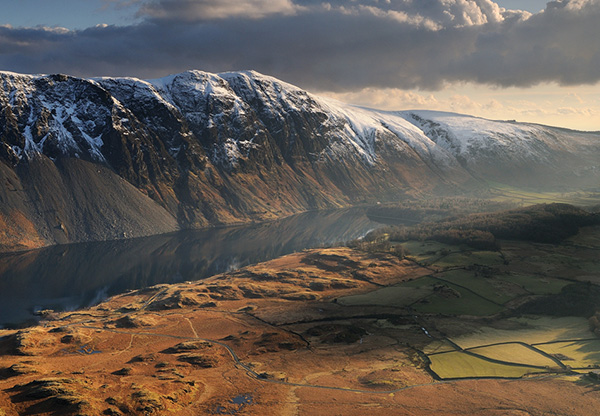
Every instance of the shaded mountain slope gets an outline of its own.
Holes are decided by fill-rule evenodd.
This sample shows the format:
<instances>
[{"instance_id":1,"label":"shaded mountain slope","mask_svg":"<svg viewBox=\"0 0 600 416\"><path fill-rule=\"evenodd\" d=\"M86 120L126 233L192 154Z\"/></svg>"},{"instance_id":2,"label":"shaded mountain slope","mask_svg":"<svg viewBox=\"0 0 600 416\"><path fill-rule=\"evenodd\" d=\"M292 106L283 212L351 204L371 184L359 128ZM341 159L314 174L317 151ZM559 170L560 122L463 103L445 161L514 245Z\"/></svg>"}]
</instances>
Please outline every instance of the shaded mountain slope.
<instances>
[{"instance_id":1,"label":"shaded mountain slope","mask_svg":"<svg viewBox=\"0 0 600 416\"><path fill-rule=\"evenodd\" d=\"M186 228L278 218L295 212L385 200L396 200L434 194L449 194L489 180L518 184L537 183L541 177L555 188L585 181L597 184L600 136L533 125L491 121L459 115L424 112L385 112L362 108L319 97L275 79L251 71L219 74L190 71L149 82L132 78L81 79L64 75L34 76L0 72L0 173L2 177L0 219L6 223L0 242L2 250L66 242L131 237Z\"/></svg>"}]
</instances>

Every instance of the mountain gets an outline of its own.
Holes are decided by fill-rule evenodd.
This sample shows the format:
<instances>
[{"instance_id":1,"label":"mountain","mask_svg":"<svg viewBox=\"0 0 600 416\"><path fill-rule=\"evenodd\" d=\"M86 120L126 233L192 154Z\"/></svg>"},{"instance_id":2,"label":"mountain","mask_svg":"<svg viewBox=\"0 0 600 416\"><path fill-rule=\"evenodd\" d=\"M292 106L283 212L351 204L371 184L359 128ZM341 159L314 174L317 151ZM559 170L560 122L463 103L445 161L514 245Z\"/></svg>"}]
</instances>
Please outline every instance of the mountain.
<instances>
[{"instance_id":1,"label":"mountain","mask_svg":"<svg viewBox=\"0 0 600 416\"><path fill-rule=\"evenodd\" d=\"M272 219L307 210L345 206L359 203L455 193L492 180L517 185L547 185L556 189L568 186L599 183L600 135L529 124L493 121L455 114L422 111L386 112L349 105L316 96L281 81L252 71L215 74L198 71L190 71L160 79L110 78L83 79L64 75L24 75L0 71L0 250L6 251L60 243L133 237L204 226Z\"/></svg>"}]
</instances>

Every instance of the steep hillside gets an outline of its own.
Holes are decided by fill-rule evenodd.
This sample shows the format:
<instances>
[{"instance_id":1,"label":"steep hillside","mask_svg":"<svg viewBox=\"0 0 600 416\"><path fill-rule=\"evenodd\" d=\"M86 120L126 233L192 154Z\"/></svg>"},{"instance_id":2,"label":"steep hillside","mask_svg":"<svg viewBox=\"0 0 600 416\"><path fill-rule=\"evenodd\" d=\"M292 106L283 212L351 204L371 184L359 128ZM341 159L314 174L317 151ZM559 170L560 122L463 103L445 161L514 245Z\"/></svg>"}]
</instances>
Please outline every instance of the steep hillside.
<instances>
[{"instance_id":1,"label":"steep hillside","mask_svg":"<svg viewBox=\"0 0 600 416\"><path fill-rule=\"evenodd\" d=\"M0 72L0 226L0 252L57 243L131 237L201 226L271 219L310 209L344 206L368 201L395 200L434 194L450 194L490 180L516 184L539 184L540 178L554 187L599 181L600 136L533 125L491 121L450 114L422 112L385 112L361 108L318 97L286 83L251 71L219 74L191 71L155 80L124 78L81 79L64 75L34 76Z\"/></svg>"},{"instance_id":2,"label":"steep hillside","mask_svg":"<svg viewBox=\"0 0 600 416\"><path fill-rule=\"evenodd\" d=\"M600 170L600 163L598 158L600 147L600 134L574 131L546 126L508 121L493 121L456 114L427 111L401 112L404 118L412 123L439 146L450 152L465 169L475 176L485 180L496 180L515 185L532 186L541 189L559 189L567 187L576 187L597 186Z\"/></svg>"}]
</instances>

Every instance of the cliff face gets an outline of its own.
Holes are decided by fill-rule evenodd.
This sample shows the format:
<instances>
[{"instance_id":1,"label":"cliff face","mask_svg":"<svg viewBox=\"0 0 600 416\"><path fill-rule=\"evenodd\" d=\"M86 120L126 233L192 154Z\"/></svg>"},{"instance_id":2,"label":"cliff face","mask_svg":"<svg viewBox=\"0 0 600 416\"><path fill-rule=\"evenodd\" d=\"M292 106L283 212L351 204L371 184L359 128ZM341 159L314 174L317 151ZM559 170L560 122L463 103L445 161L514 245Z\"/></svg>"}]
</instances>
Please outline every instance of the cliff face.
<instances>
[{"instance_id":1,"label":"cliff face","mask_svg":"<svg viewBox=\"0 0 600 416\"><path fill-rule=\"evenodd\" d=\"M80 79L63 75L35 76L0 72L0 251L59 243L140 236L186 228L275 218L310 209L342 206L365 201L388 200L434 193L450 193L473 182L489 179L515 183L535 182L539 176L571 184L582 179L598 182L599 136L539 126L496 122L445 113L374 111L320 98L283 82L254 72L214 74L192 71L148 82L130 78Z\"/></svg>"}]
</instances>

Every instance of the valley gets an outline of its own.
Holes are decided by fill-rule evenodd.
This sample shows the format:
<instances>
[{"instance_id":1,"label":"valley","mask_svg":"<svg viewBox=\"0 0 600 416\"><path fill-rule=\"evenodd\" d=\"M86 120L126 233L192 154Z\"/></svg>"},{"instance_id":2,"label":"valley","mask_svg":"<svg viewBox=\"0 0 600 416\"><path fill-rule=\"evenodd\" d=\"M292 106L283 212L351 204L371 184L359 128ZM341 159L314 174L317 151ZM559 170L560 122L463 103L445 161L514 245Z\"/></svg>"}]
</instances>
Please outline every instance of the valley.
<instances>
[{"instance_id":1,"label":"valley","mask_svg":"<svg viewBox=\"0 0 600 416\"><path fill-rule=\"evenodd\" d=\"M423 415L444 413L456 415L543 414L588 415L599 403L596 371L600 366L600 341L596 313L600 297L600 228L594 215L559 204L497 213L498 221L510 221L515 217L544 218L540 226L565 215L586 223L559 242L544 243L521 239L499 239L497 249L480 250L467 244L441 243L431 239L395 241L390 230L374 231L376 238L365 237L361 247L337 247L306 250L196 282L159 285L118 295L89 309L70 312L45 312L41 324L19 330L2 330L0 341L0 406L8 414L140 414L174 412L181 414L363 414L367 410L373 414L405 413Z\"/></svg>"},{"instance_id":2,"label":"valley","mask_svg":"<svg viewBox=\"0 0 600 416\"><path fill-rule=\"evenodd\" d=\"M189 71L159 79L115 78L80 78L61 74L33 75L0 72L0 211L0 252L14 252L60 244L133 238L191 229L274 220L302 212L394 201L413 201L446 196L487 197L509 193L519 197L519 189L534 188L533 194L554 193L557 197L596 187L600 179L600 142L598 133L574 131L536 124L489 120L459 114L424 111L383 111L351 105L312 94L286 82L252 71L215 73ZM520 198L523 203L535 203L528 193Z\"/></svg>"},{"instance_id":3,"label":"valley","mask_svg":"<svg viewBox=\"0 0 600 416\"><path fill-rule=\"evenodd\" d=\"M391 414L439 415L591 415L598 407L600 355L599 134L511 121L495 121L453 113L375 110L323 98L254 71L218 73L189 71L159 79L103 78L0 73L0 265L2 295L0 341L0 416L22 415L262 414L266 415Z\"/></svg>"},{"instance_id":4,"label":"valley","mask_svg":"<svg viewBox=\"0 0 600 416\"><path fill-rule=\"evenodd\" d=\"M6 0L0 16L0 416L213 416L597 416L600 412L600 19L600 0L352 0L196 0Z\"/></svg>"},{"instance_id":5,"label":"valley","mask_svg":"<svg viewBox=\"0 0 600 416\"><path fill-rule=\"evenodd\" d=\"M308 248L323 247L358 238L380 225L368 219L365 208L350 208L299 214L275 221L242 226L216 227L198 230L185 230L173 233L134 239L59 245L22 252L0 254L0 327L15 327L36 321L36 312L49 309L60 311L77 309L94 305L108 297L162 283L176 283L199 280L224 272Z\"/></svg>"}]
</instances>

